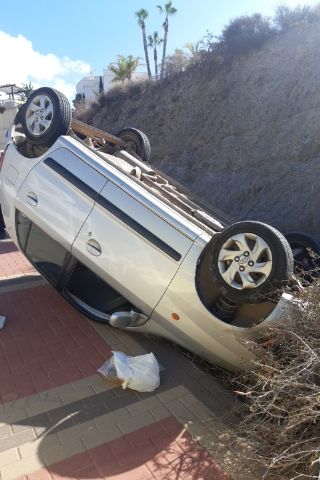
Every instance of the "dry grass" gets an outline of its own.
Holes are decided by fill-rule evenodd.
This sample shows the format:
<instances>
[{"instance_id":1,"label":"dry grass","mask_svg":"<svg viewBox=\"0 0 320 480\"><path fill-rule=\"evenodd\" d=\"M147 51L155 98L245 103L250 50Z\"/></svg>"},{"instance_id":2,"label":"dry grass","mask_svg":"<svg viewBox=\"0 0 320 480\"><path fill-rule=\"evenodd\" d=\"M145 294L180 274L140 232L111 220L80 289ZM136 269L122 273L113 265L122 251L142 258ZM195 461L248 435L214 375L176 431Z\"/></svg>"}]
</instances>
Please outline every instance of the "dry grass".
<instances>
[{"instance_id":1,"label":"dry grass","mask_svg":"<svg viewBox=\"0 0 320 480\"><path fill-rule=\"evenodd\" d=\"M237 393L245 400L246 412L239 431L247 438L256 451L259 461L266 470L263 478L275 480L320 479L320 321L320 281L316 280L309 288L301 289L298 295L297 307L284 324L273 326L259 342L265 353L254 366L252 370L243 374L235 380Z\"/></svg>"}]
</instances>

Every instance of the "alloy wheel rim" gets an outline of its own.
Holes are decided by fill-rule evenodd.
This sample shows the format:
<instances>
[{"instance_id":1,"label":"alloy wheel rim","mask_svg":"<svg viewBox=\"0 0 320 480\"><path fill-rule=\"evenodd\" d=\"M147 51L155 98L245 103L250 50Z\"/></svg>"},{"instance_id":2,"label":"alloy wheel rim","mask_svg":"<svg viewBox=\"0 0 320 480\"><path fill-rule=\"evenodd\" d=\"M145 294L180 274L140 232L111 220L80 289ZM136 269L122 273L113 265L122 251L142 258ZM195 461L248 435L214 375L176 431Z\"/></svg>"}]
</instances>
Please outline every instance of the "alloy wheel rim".
<instances>
[{"instance_id":1,"label":"alloy wheel rim","mask_svg":"<svg viewBox=\"0 0 320 480\"><path fill-rule=\"evenodd\" d=\"M218 256L218 266L220 274L226 283L233 288L240 290L253 289L258 287L267 280L270 275L272 268L272 253L270 248L264 239L257 235L252 233L240 233L231 236L224 242Z\"/></svg>"},{"instance_id":2,"label":"alloy wheel rim","mask_svg":"<svg viewBox=\"0 0 320 480\"><path fill-rule=\"evenodd\" d=\"M53 109L54 111L52 100L46 95L37 95L32 101L29 105L26 112L26 121L27 127L30 133L35 136L39 136L44 134L50 127L52 123L53 117Z\"/></svg>"}]
</instances>

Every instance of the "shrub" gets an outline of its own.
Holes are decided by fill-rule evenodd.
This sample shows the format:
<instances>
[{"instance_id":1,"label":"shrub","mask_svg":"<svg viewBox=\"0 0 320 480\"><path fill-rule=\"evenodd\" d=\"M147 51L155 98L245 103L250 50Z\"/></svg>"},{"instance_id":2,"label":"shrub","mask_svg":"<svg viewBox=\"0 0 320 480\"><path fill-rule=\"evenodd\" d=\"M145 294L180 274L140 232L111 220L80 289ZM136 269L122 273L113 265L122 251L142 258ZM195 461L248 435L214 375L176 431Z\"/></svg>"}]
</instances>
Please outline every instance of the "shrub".
<instances>
[{"instance_id":1,"label":"shrub","mask_svg":"<svg viewBox=\"0 0 320 480\"><path fill-rule=\"evenodd\" d=\"M311 23L319 18L318 13L318 9L314 7L306 6L298 6L294 8L291 8L285 5L279 5L276 9L274 18L274 22L276 26L279 30L283 32L287 31L291 28L298 25Z\"/></svg>"},{"instance_id":2,"label":"shrub","mask_svg":"<svg viewBox=\"0 0 320 480\"><path fill-rule=\"evenodd\" d=\"M72 101L73 105L75 109L83 109L85 105L85 94L81 93L76 93L76 95L74 99Z\"/></svg>"},{"instance_id":3,"label":"shrub","mask_svg":"<svg viewBox=\"0 0 320 480\"><path fill-rule=\"evenodd\" d=\"M203 63L203 61L208 61L215 66L220 65L224 62L225 58L225 46L223 41L217 37L207 30L206 33L199 43L199 54L196 59L196 64Z\"/></svg>"},{"instance_id":4,"label":"shrub","mask_svg":"<svg viewBox=\"0 0 320 480\"><path fill-rule=\"evenodd\" d=\"M252 370L237 378L238 393L245 399L248 409L247 415L244 419L241 428L241 433L251 440L251 445L255 447L261 463L267 468L263 478L278 480L309 479L319 479L320 469L320 451L319 447L320 431L319 417L320 413L320 321L320 282L318 278L310 287L301 289L296 307L281 324L272 327L260 341L264 347L265 355L254 365Z\"/></svg>"},{"instance_id":5,"label":"shrub","mask_svg":"<svg viewBox=\"0 0 320 480\"><path fill-rule=\"evenodd\" d=\"M200 41L199 45L200 45L201 52L211 52L214 50L217 39L218 38L214 35L208 30L206 30L206 34L204 35Z\"/></svg>"},{"instance_id":6,"label":"shrub","mask_svg":"<svg viewBox=\"0 0 320 480\"><path fill-rule=\"evenodd\" d=\"M165 75L167 76L174 75L185 70L189 63L190 59L186 53L181 49L175 49L174 53L166 58L165 63Z\"/></svg>"},{"instance_id":7,"label":"shrub","mask_svg":"<svg viewBox=\"0 0 320 480\"><path fill-rule=\"evenodd\" d=\"M234 55L242 53L246 53L252 49L258 48L275 33L268 18L264 18L259 14L255 14L250 16L241 16L231 21L224 29L220 38L220 40L228 51L228 53Z\"/></svg>"}]
</instances>

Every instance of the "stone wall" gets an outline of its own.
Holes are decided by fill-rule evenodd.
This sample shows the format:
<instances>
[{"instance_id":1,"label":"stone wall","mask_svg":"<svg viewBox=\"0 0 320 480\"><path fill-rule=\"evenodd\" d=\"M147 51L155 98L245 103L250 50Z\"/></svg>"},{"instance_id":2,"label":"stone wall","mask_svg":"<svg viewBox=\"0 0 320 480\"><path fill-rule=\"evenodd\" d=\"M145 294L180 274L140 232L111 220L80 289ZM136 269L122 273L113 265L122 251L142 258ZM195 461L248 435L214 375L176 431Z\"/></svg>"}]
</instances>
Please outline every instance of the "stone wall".
<instances>
[{"instance_id":1,"label":"stone wall","mask_svg":"<svg viewBox=\"0 0 320 480\"><path fill-rule=\"evenodd\" d=\"M238 220L249 219L265 221L285 232L298 230L312 233L320 237L320 51L320 23L307 27L295 28L285 34L279 34L260 49L247 56L237 58L231 66L225 66L217 73L209 73L208 69L202 68L185 73L156 87L148 87L141 93L133 93L131 97L90 113L90 123L113 133L126 126L140 128L150 137L152 148L152 163L162 170L187 186L195 193Z\"/></svg>"}]
</instances>

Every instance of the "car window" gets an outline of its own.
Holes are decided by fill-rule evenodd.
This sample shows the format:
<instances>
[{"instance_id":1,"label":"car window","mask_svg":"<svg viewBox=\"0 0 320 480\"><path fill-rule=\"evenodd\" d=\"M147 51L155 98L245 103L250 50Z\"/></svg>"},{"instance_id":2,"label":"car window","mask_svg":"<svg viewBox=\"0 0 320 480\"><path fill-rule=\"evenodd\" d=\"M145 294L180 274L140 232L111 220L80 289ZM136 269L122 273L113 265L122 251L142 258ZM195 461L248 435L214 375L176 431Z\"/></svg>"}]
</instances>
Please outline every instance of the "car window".
<instances>
[{"instance_id":1,"label":"car window","mask_svg":"<svg viewBox=\"0 0 320 480\"><path fill-rule=\"evenodd\" d=\"M56 285L58 282L62 267L66 258L67 251L57 242L51 238L41 229L20 212L17 212L17 235L21 248L24 250L27 257L39 271L41 273L51 282Z\"/></svg>"},{"instance_id":2,"label":"car window","mask_svg":"<svg viewBox=\"0 0 320 480\"><path fill-rule=\"evenodd\" d=\"M26 246L27 240L31 226L32 222L24 215L21 212L17 211L16 218L16 223L17 235L20 247L24 252Z\"/></svg>"}]
</instances>

